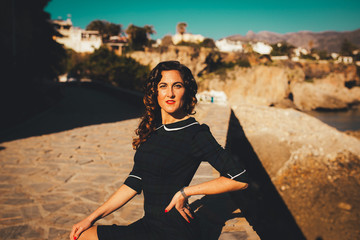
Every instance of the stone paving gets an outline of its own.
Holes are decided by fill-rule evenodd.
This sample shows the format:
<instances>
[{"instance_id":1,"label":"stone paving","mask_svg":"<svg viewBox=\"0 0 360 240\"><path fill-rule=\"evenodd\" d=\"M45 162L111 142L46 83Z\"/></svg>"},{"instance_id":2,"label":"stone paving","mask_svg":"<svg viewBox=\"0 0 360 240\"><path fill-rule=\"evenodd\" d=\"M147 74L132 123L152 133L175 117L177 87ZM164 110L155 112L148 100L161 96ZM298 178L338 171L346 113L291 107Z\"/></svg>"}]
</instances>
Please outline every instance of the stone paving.
<instances>
[{"instance_id":1,"label":"stone paving","mask_svg":"<svg viewBox=\"0 0 360 240\"><path fill-rule=\"evenodd\" d=\"M98 207L102 203L122 184L132 167L134 151L131 146L131 138L139 120L131 119L117 122L100 124L82 127L55 133L4 142L0 144L0 239L68 239L69 232L73 224L81 220ZM206 122L221 145L225 145L227 129L230 113L230 107L208 104L200 104L197 108L196 118L201 122ZM122 208L96 223L101 224L128 224L142 217L143 213L142 203L143 195L138 195ZM251 240L260 239L242 216L235 217L228 220L223 228L219 239L226 240L238 239L243 240ZM194 178L193 183L207 181L217 176L216 171L206 164L202 164ZM202 197L192 198L193 202ZM239 213L238 208L234 213Z\"/></svg>"}]
</instances>

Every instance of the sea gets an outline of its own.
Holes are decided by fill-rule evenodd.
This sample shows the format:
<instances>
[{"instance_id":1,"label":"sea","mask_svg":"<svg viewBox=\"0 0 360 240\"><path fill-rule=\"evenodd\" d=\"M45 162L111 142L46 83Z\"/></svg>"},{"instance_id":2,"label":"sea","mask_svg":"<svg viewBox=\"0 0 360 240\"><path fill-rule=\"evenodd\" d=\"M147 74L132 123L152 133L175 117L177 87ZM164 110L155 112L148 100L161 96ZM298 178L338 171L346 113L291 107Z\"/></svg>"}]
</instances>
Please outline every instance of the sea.
<instances>
[{"instance_id":1,"label":"sea","mask_svg":"<svg viewBox=\"0 0 360 240\"><path fill-rule=\"evenodd\" d=\"M315 117L325 123L341 131L345 131L349 130L354 131L360 130L360 108L354 108L349 110L343 111L315 111L307 112L307 115L308 114Z\"/></svg>"}]
</instances>

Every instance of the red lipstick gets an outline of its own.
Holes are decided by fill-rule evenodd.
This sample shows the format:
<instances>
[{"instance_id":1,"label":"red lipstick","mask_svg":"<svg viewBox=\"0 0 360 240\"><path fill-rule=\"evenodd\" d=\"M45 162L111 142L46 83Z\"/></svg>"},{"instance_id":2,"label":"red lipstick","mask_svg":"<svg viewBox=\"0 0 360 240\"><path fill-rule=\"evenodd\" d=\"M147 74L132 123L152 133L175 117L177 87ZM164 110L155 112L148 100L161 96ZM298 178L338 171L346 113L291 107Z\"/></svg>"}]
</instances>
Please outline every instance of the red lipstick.
<instances>
[{"instance_id":1,"label":"red lipstick","mask_svg":"<svg viewBox=\"0 0 360 240\"><path fill-rule=\"evenodd\" d=\"M167 100L166 103L169 104L174 104L176 102L173 100Z\"/></svg>"}]
</instances>

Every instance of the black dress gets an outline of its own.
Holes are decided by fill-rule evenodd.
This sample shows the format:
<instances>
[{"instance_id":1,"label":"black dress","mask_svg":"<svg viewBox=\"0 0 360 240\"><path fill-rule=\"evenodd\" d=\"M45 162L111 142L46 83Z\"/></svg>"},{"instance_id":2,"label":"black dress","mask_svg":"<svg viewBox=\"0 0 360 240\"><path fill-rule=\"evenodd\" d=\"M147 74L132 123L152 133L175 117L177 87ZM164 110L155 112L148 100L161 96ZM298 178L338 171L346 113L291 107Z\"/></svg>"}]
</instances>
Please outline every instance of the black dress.
<instances>
[{"instance_id":1,"label":"black dress","mask_svg":"<svg viewBox=\"0 0 360 240\"><path fill-rule=\"evenodd\" d=\"M212 135L207 125L200 125L193 117L188 119L170 124L162 125L143 143L139 147L134 157L134 165L133 169L124 183L125 184L139 193L143 190L144 198L144 208L145 214L143 218L128 226L98 226L98 236L100 240L111 239L127 240L132 239L167 240L180 240L201 239L198 224L198 218L191 219L189 224L174 207L167 213L163 212L177 191L183 187L189 185L201 161L208 161L213 167L219 171L222 176L242 182L246 182L245 177L245 170L235 161L231 157L217 142Z\"/></svg>"}]
</instances>

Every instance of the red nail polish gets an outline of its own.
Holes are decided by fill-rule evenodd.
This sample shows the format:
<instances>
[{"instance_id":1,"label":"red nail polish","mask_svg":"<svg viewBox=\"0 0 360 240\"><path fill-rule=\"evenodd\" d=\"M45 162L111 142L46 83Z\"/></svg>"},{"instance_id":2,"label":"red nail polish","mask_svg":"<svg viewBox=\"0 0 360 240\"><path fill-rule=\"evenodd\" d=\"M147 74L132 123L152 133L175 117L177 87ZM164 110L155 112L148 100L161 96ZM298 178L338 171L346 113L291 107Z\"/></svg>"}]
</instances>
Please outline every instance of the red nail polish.
<instances>
[{"instance_id":1,"label":"red nail polish","mask_svg":"<svg viewBox=\"0 0 360 240\"><path fill-rule=\"evenodd\" d=\"M167 213L169 211L165 209L165 213Z\"/></svg>"},{"instance_id":2,"label":"red nail polish","mask_svg":"<svg viewBox=\"0 0 360 240\"><path fill-rule=\"evenodd\" d=\"M76 240L77 239L74 235L74 240Z\"/></svg>"},{"instance_id":3,"label":"red nail polish","mask_svg":"<svg viewBox=\"0 0 360 240\"><path fill-rule=\"evenodd\" d=\"M188 223L191 223L189 222L191 221L187 220Z\"/></svg>"}]
</instances>

